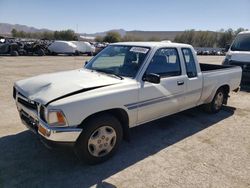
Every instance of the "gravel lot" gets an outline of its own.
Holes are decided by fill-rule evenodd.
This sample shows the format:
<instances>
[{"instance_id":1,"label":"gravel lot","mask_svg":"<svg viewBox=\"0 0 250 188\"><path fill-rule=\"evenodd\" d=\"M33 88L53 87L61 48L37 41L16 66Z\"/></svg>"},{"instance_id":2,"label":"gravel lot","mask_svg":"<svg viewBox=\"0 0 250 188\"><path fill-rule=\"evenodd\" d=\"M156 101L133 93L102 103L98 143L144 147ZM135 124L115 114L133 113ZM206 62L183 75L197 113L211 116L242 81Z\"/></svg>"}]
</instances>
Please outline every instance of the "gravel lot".
<instances>
[{"instance_id":1,"label":"gravel lot","mask_svg":"<svg viewBox=\"0 0 250 188\"><path fill-rule=\"evenodd\" d=\"M49 150L40 143L36 136L31 133L21 124L12 96L12 86L15 81L38 74L80 68L87 57L80 56L76 57L59 56L55 57L0 57L0 158L0 187L101 187L238 187L250 187L250 93L246 91L231 94L228 105L220 113L213 115L206 114L199 107L132 129L130 142L123 142L117 154L110 160L102 164L94 166L88 166L78 161L71 150ZM200 56L199 61L213 63L221 63L223 58L218 56Z\"/></svg>"}]
</instances>

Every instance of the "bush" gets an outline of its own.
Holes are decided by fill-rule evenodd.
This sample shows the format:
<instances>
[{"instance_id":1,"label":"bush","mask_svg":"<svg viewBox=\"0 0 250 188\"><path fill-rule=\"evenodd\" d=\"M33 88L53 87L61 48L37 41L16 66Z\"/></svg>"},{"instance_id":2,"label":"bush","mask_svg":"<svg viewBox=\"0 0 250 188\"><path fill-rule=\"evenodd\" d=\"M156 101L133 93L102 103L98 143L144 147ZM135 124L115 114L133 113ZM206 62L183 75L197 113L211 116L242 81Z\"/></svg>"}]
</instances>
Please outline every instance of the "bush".
<instances>
[{"instance_id":1,"label":"bush","mask_svg":"<svg viewBox=\"0 0 250 188\"><path fill-rule=\"evenodd\" d=\"M113 43L122 41L121 40L121 35L117 32L108 32L104 38L103 41L104 42Z\"/></svg>"},{"instance_id":2,"label":"bush","mask_svg":"<svg viewBox=\"0 0 250 188\"><path fill-rule=\"evenodd\" d=\"M78 40L78 39L74 31L72 30L66 30L50 32L47 31L43 32L37 32L33 33L21 31L17 31L16 29L12 29L12 31L11 32L13 37L26 38L42 39L57 40L64 40L68 41L73 40Z\"/></svg>"}]
</instances>

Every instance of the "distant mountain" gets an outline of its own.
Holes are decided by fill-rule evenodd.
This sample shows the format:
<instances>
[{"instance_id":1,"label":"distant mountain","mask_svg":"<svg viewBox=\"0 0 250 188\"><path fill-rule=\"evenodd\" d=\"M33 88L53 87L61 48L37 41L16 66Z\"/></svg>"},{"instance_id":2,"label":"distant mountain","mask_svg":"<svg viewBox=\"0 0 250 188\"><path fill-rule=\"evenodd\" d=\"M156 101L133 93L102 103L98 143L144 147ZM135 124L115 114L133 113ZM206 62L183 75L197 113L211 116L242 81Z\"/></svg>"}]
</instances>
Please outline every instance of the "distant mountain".
<instances>
[{"instance_id":1,"label":"distant mountain","mask_svg":"<svg viewBox=\"0 0 250 188\"><path fill-rule=\"evenodd\" d=\"M143 40L157 39L162 40L175 40L173 39L177 36L175 35L181 34L184 32L182 31L141 31L137 30L131 31L127 31L123 29L119 29L115 30L116 29L112 30L111 30L103 32L99 32L91 34L83 33L79 35L82 35L88 37L104 36L108 33L107 32L113 31L114 32L118 32L122 37L126 35L133 36L131 37L137 38Z\"/></svg>"},{"instance_id":2,"label":"distant mountain","mask_svg":"<svg viewBox=\"0 0 250 188\"><path fill-rule=\"evenodd\" d=\"M132 36L136 38L139 38L143 40L150 40L154 39L165 40L175 40L173 39L177 36L175 35L181 34L184 32L182 31L141 31L136 30L132 31L127 31L126 35Z\"/></svg>"},{"instance_id":3,"label":"distant mountain","mask_svg":"<svg viewBox=\"0 0 250 188\"><path fill-rule=\"evenodd\" d=\"M34 33L37 32L51 31L53 30L45 29L39 29L32 27L31 27L24 25L16 24L0 23L0 34L11 34L12 29L16 29L17 31L21 31Z\"/></svg>"},{"instance_id":4,"label":"distant mountain","mask_svg":"<svg viewBox=\"0 0 250 188\"><path fill-rule=\"evenodd\" d=\"M177 34L180 34L184 31L138 31L140 30L127 31L123 29L115 29L111 30L103 32L99 32L90 34L84 33L80 33L77 35L81 35L87 37L105 36L107 33L108 32L112 31L113 32L118 32L122 37L126 35L133 36L131 37L137 38L143 40L154 40L152 39L159 40L174 40L174 39ZM32 32L30 33L39 32L45 32L43 31L53 32L53 30L45 29L39 29L37 28L24 25L16 24L0 23L0 35L11 35L11 31L12 29L16 29L17 31Z\"/></svg>"},{"instance_id":5,"label":"distant mountain","mask_svg":"<svg viewBox=\"0 0 250 188\"><path fill-rule=\"evenodd\" d=\"M103 36L101 37L105 36L108 32L118 32L122 37L126 35L127 31L126 31L123 29L114 29L112 30L111 30L103 32L91 33L93 34L82 33L79 35L94 37L99 36Z\"/></svg>"}]
</instances>

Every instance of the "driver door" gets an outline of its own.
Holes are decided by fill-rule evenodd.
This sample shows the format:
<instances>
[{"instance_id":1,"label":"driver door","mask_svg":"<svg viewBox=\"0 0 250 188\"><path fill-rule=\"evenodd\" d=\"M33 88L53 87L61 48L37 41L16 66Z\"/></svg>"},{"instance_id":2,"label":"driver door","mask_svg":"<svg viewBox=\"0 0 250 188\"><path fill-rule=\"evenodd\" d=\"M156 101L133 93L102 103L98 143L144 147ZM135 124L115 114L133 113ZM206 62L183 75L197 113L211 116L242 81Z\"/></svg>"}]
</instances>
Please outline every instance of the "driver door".
<instances>
[{"instance_id":1,"label":"driver door","mask_svg":"<svg viewBox=\"0 0 250 188\"><path fill-rule=\"evenodd\" d=\"M152 73L157 74L161 76L161 80L159 84L157 84L141 81L139 92L138 115L138 124L144 123L167 115L178 112L183 101L183 94L186 88L186 76L182 75L179 55L177 49L173 48L162 48L157 50L152 59L145 73L144 74Z\"/></svg>"}]
</instances>

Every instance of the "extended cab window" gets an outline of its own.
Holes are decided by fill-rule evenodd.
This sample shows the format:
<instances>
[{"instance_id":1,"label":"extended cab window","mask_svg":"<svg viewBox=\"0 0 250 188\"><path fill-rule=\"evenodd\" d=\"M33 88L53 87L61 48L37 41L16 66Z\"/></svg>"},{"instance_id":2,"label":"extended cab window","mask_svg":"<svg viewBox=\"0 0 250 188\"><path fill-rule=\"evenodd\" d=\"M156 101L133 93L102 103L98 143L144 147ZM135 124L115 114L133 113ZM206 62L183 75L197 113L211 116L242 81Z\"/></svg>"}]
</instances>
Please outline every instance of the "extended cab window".
<instances>
[{"instance_id":1,"label":"extended cab window","mask_svg":"<svg viewBox=\"0 0 250 188\"><path fill-rule=\"evenodd\" d=\"M157 74L163 77L170 76L176 76L181 74L181 71L179 58L177 50L174 48L160 48L162 49L158 49L154 55L146 71L146 74L153 73Z\"/></svg>"},{"instance_id":2,"label":"extended cab window","mask_svg":"<svg viewBox=\"0 0 250 188\"><path fill-rule=\"evenodd\" d=\"M185 63L187 75L189 78L196 77L197 77L197 73L196 66L194 59L193 54L191 50L192 49L186 48L182 48L182 51Z\"/></svg>"}]
</instances>

